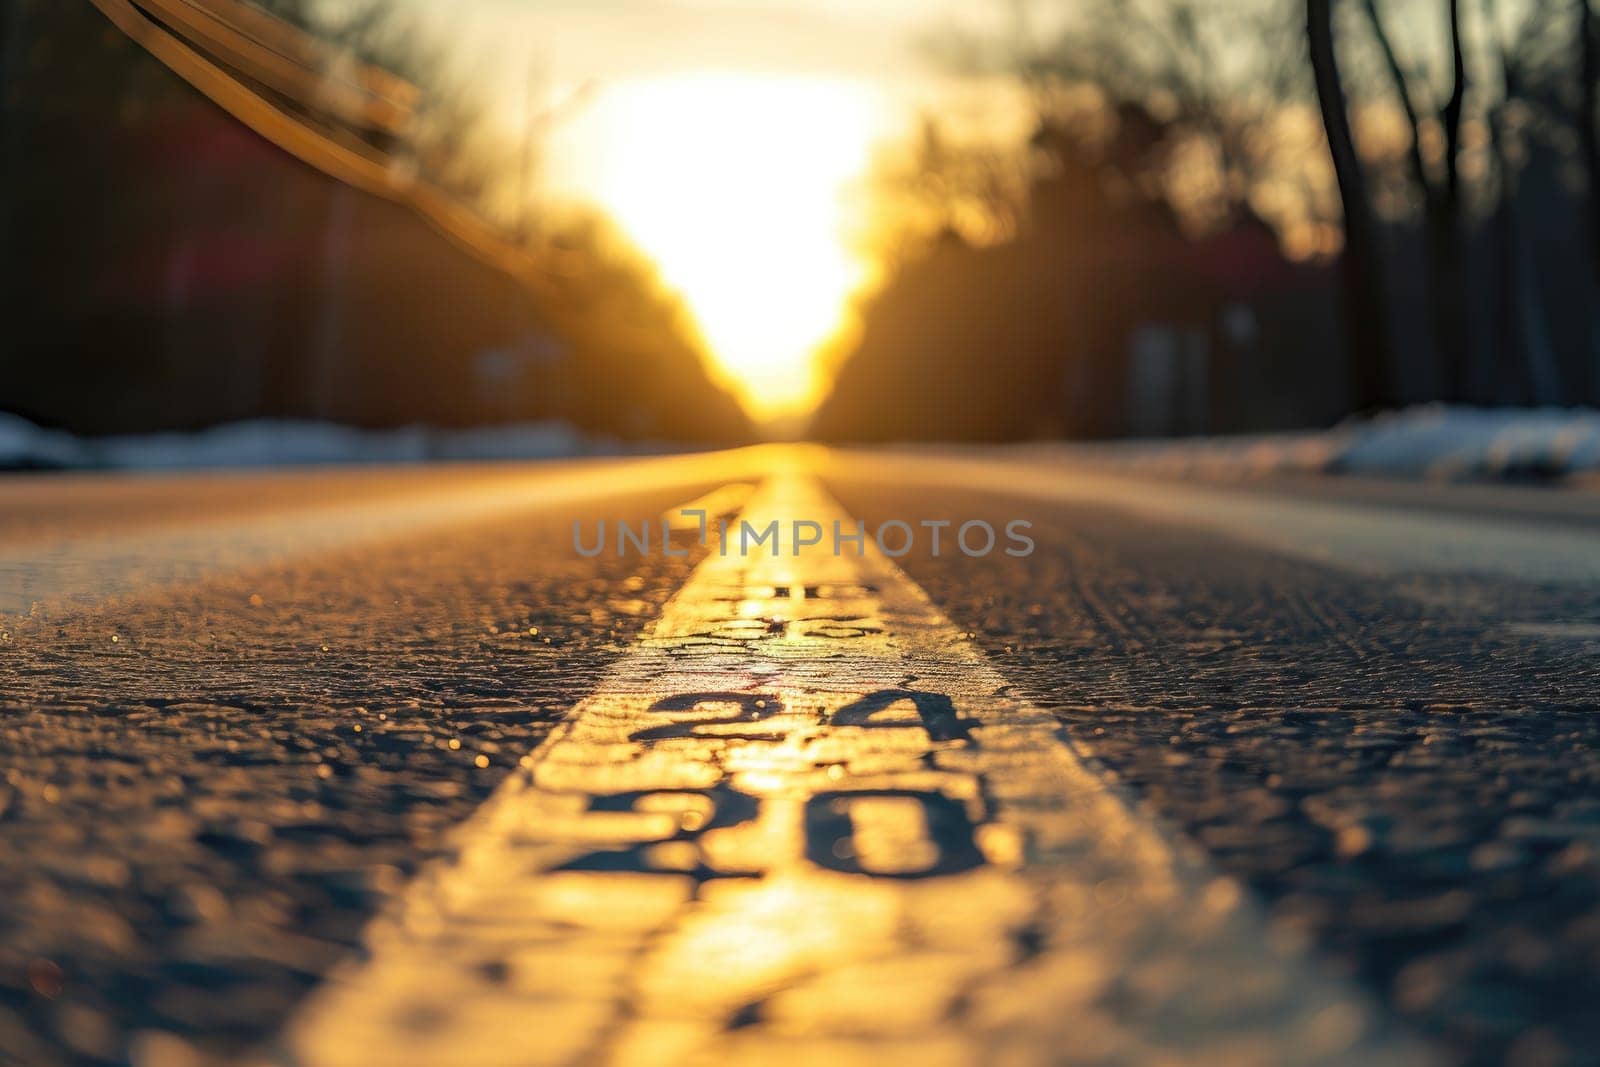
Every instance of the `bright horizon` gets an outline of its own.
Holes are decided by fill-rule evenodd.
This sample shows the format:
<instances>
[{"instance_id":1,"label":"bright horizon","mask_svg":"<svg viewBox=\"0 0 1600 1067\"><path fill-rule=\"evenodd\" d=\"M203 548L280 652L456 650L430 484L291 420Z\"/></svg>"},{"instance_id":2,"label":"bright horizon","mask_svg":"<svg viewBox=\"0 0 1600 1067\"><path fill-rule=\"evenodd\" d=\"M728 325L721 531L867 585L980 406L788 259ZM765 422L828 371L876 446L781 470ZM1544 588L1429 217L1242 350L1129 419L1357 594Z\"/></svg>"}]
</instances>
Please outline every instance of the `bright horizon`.
<instances>
[{"instance_id":1,"label":"bright horizon","mask_svg":"<svg viewBox=\"0 0 1600 1067\"><path fill-rule=\"evenodd\" d=\"M759 421L801 415L819 402L824 385L815 356L846 324L850 298L870 276L871 264L848 239L848 201L866 179L875 147L892 129L885 103L874 87L859 80L703 70L626 80L605 87L551 139L548 167L551 192L599 207L634 247L653 263L665 285L682 298L699 329L716 372Z\"/></svg>"},{"instance_id":2,"label":"bright horizon","mask_svg":"<svg viewBox=\"0 0 1600 1067\"><path fill-rule=\"evenodd\" d=\"M683 301L704 342L710 369L761 423L793 423L820 402L829 384L821 356L850 324L853 296L871 282L878 265L865 247L857 213L870 195L867 185L878 150L913 132L919 113L948 94L950 81L931 70L916 46L919 34L953 21L973 22L970 6L947 0L746 0L622 0L595 6L560 0L466 0L445 15L424 0L408 0L470 64L464 73L486 86L510 138L521 136L530 115L530 78L540 90L533 107L560 113L540 136L538 193L551 206L566 204L598 209Z\"/></svg>"},{"instance_id":3,"label":"bright horizon","mask_svg":"<svg viewBox=\"0 0 1600 1067\"><path fill-rule=\"evenodd\" d=\"M982 82L939 71L924 46L930 33L964 29L990 36L1011 30L1009 5L933 0L466 0L441 8L434 0L399 0L434 31L458 62L457 75L480 89L513 147L536 125L535 211L577 206L598 212L652 266L666 289L680 298L703 343L708 368L760 423L795 425L820 402L832 382L825 355L853 327L854 298L880 274L882 241L895 225L873 218L873 168L884 150L913 136L923 115L936 112L945 131L998 144L1023 144L1030 130L1027 90L1012 82ZM1285 241L1298 256L1327 250L1323 231L1311 225L1285 230ZM1308 109L1302 117L1308 146L1320 137L1320 120Z\"/></svg>"}]
</instances>

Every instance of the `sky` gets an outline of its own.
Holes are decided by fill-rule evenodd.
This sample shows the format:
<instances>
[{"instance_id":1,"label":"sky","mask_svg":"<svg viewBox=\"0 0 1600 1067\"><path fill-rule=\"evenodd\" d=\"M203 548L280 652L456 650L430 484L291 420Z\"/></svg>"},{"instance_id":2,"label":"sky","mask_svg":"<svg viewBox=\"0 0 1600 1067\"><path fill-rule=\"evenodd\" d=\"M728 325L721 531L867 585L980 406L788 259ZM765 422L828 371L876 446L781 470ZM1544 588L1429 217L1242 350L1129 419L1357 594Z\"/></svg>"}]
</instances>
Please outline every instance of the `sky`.
<instances>
[{"instance_id":1,"label":"sky","mask_svg":"<svg viewBox=\"0 0 1600 1067\"><path fill-rule=\"evenodd\" d=\"M655 266L665 284L683 298L711 352L715 370L760 419L795 417L817 401L825 387L818 353L848 325L851 296L870 282L873 266L855 228L870 168L883 145L899 138L950 88L916 47L922 34L953 23L973 24L975 10L1004 15L1004 4L916 0L404 0L440 32L483 84L512 137L531 114L559 113L543 139L538 188L547 199L598 207Z\"/></svg>"}]
</instances>

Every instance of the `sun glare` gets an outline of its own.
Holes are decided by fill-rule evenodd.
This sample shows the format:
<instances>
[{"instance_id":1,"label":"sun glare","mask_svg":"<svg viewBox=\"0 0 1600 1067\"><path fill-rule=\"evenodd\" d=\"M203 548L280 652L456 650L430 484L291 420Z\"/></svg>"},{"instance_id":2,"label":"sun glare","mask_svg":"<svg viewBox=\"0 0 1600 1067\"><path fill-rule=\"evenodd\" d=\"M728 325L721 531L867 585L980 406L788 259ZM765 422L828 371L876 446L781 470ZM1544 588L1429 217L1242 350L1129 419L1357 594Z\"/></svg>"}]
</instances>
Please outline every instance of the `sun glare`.
<instances>
[{"instance_id":1,"label":"sun glare","mask_svg":"<svg viewBox=\"0 0 1600 1067\"><path fill-rule=\"evenodd\" d=\"M879 128L879 104L871 89L848 81L728 74L680 75L614 84L603 90L572 125L568 159L576 164L565 178L601 207L657 266L665 282L685 299L722 374L756 417L774 418L803 411L816 402L821 387L815 353L842 325L850 294L862 283L865 267L849 250L844 233L846 195L865 172Z\"/></svg>"}]
</instances>

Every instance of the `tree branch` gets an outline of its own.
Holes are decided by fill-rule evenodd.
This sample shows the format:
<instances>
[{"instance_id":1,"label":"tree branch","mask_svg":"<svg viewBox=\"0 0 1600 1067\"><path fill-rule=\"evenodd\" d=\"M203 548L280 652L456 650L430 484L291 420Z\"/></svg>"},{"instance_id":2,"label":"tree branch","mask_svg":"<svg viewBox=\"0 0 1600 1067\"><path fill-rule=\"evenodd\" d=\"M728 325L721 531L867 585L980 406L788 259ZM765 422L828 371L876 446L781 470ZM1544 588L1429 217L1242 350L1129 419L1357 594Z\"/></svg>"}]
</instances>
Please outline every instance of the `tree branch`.
<instances>
[{"instance_id":1,"label":"tree branch","mask_svg":"<svg viewBox=\"0 0 1600 1067\"><path fill-rule=\"evenodd\" d=\"M1433 198L1433 184L1422 153L1421 142L1422 121L1410 94L1409 83L1396 51L1382 21L1375 0L1364 0L1363 7L1375 36L1411 133L1411 140L1408 157L1411 169L1425 199Z\"/></svg>"},{"instance_id":2,"label":"tree branch","mask_svg":"<svg viewBox=\"0 0 1600 1067\"><path fill-rule=\"evenodd\" d=\"M1445 167L1447 190L1452 203L1458 202L1460 194L1460 140L1467 81L1460 6L1460 0L1449 0L1449 12L1452 58L1452 86L1450 96L1439 113L1445 140Z\"/></svg>"}]
</instances>

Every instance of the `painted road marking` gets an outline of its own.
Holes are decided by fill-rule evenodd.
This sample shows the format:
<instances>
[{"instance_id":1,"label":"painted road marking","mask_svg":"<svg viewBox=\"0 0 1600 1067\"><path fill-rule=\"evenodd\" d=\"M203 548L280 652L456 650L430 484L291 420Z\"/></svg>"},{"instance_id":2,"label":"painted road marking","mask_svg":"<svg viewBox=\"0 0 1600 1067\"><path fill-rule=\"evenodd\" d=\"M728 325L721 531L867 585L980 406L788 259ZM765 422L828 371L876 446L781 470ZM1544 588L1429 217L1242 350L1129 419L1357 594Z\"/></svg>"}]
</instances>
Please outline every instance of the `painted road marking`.
<instances>
[{"instance_id":1,"label":"painted road marking","mask_svg":"<svg viewBox=\"0 0 1600 1067\"><path fill-rule=\"evenodd\" d=\"M1049 714L1009 699L1005 683L911 581L869 547L867 557L833 556L830 544L801 556L707 557L654 627L459 833L455 857L430 867L369 930L365 958L335 972L304 1006L266 1058L291 1064L868 1063L960 1064L1137 1061L1243 1063L1419 1063L1425 1056L1358 993L1272 941L1253 901L1137 814L1074 756ZM758 526L775 517L844 518L812 478L767 481L744 512Z\"/></svg>"}]
</instances>

